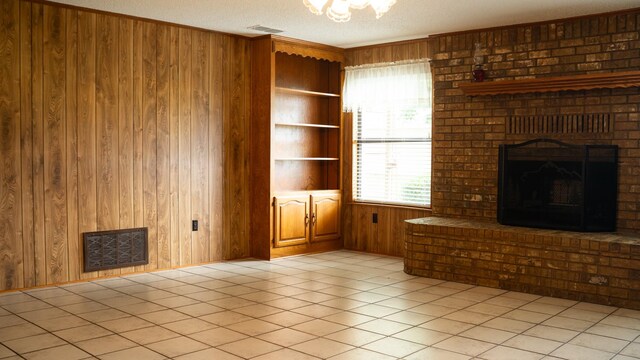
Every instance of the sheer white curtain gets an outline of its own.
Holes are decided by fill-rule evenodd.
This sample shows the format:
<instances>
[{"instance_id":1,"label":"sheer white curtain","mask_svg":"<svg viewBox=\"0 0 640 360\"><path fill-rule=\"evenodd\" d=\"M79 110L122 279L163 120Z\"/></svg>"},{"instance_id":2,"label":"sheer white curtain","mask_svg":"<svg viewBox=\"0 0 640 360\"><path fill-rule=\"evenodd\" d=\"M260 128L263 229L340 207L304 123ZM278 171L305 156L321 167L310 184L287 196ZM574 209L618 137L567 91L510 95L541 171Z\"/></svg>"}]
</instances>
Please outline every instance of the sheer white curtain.
<instances>
[{"instance_id":1,"label":"sheer white curtain","mask_svg":"<svg viewBox=\"0 0 640 360\"><path fill-rule=\"evenodd\" d=\"M432 92L431 79L428 60L420 60L400 63L380 64L347 68L343 93L344 111L353 112L353 193L355 201L395 204L426 206L430 205L431 163L431 134Z\"/></svg>"},{"instance_id":2,"label":"sheer white curtain","mask_svg":"<svg viewBox=\"0 0 640 360\"><path fill-rule=\"evenodd\" d=\"M430 67L427 59L419 60L359 66L345 68L345 80L343 90L343 110L347 112L355 112L364 109L394 108L412 106L426 106L431 107L432 85Z\"/></svg>"}]
</instances>

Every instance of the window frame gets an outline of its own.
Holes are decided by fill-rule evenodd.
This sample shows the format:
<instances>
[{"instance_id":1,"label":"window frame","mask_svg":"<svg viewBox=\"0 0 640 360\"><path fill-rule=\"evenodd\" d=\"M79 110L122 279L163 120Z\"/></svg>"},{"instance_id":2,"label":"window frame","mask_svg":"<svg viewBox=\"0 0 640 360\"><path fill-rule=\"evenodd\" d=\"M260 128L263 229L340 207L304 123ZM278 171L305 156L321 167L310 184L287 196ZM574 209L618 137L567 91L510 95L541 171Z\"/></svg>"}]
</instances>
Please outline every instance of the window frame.
<instances>
[{"instance_id":1,"label":"window frame","mask_svg":"<svg viewBox=\"0 0 640 360\"><path fill-rule=\"evenodd\" d=\"M431 186L433 181L429 181L428 202L424 205L415 203L396 201L379 201L368 199L362 199L358 197L360 190L358 183L358 168L362 166L358 160L360 151L359 150L362 144L404 144L413 143L428 144L432 150L433 142L433 136L424 138L410 138L406 139L400 138L374 138L359 140L357 133L358 123L361 122L362 109L352 113L351 140L351 144L352 152L351 157L352 165L350 170L352 175L352 186L351 201L356 204L364 204L379 205L397 207L412 209L431 209L432 197ZM431 180L433 171L431 166L433 158L432 151L430 151L431 154L430 161L431 159L429 179ZM433 128L433 112L431 112L431 128Z\"/></svg>"}]
</instances>

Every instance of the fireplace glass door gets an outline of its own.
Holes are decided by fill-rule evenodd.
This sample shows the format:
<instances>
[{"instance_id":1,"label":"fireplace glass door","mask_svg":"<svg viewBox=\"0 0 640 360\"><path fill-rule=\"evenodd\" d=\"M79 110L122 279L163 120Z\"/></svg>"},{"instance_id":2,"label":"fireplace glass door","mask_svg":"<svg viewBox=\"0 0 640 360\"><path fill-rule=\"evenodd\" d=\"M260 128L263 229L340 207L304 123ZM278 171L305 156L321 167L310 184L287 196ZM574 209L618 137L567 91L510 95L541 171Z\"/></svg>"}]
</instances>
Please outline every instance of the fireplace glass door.
<instances>
[{"instance_id":1,"label":"fireplace glass door","mask_svg":"<svg viewBox=\"0 0 640 360\"><path fill-rule=\"evenodd\" d=\"M500 146L498 203L498 221L502 224L543 228L582 231L615 231L615 226L617 195L617 147L606 145L571 145L549 139L538 139L519 144Z\"/></svg>"}]
</instances>

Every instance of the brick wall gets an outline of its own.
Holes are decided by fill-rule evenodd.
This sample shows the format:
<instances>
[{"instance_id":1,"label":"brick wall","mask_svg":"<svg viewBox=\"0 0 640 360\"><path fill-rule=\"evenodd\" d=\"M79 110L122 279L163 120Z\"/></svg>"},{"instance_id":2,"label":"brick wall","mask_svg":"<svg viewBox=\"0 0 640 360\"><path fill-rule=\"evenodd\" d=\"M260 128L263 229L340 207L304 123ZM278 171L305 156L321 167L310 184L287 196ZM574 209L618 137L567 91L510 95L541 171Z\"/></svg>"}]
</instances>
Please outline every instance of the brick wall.
<instances>
[{"instance_id":1,"label":"brick wall","mask_svg":"<svg viewBox=\"0 0 640 360\"><path fill-rule=\"evenodd\" d=\"M626 12L551 22L436 36L429 41L434 79L434 121L432 205L433 215L474 219L496 219L498 144L514 143L540 137L552 138L571 143L616 144L620 147L619 163L618 229L622 231L640 231L640 117L639 112L640 88L532 94L467 97L458 88L458 83L471 81L472 55L475 42L483 48L487 81L572 75L605 72L640 70L640 9ZM519 134L507 134L507 122L510 116L533 116L580 115L593 113L608 114L612 120L611 131L595 133L553 134L541 133Z\"/></svg>"}]
</instances>

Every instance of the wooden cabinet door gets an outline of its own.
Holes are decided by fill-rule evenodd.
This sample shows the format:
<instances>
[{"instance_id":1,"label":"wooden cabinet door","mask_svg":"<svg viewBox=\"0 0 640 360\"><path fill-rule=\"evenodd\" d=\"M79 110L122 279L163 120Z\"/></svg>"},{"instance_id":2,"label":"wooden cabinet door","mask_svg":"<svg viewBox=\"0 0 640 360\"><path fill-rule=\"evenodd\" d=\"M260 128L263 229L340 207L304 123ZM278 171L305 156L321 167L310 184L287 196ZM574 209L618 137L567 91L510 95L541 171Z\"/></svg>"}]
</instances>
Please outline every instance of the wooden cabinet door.
<instances>
[{"instance_id":1,"label":"wooden cabinet door","mask_svg":"<svg viewBox=\"0 0 640 360\"><path fill-rule=\"evenodd\" d=\"M310 208L309 203L310 199L308 195L306 196L283 196L274 198L274 218L275 223L274 230L274 247L279 247L303 244L307 243L309 238L308 225L310 221L310 216L309 212Z\"/></svg>"},{"instance_id":2,"label":"wooden cabinet door","mask_svg":"<svg viewBox=\"0 0 640 360\"><path fill-rule=\"evenodd\" d=\"M311 216L311 230L312 234L311 241L322 241L338 239L340 236L340 194L335 194L333 195L311 195L312 200L311 201L313 210Z\"/></svg>"}]
</instances>

